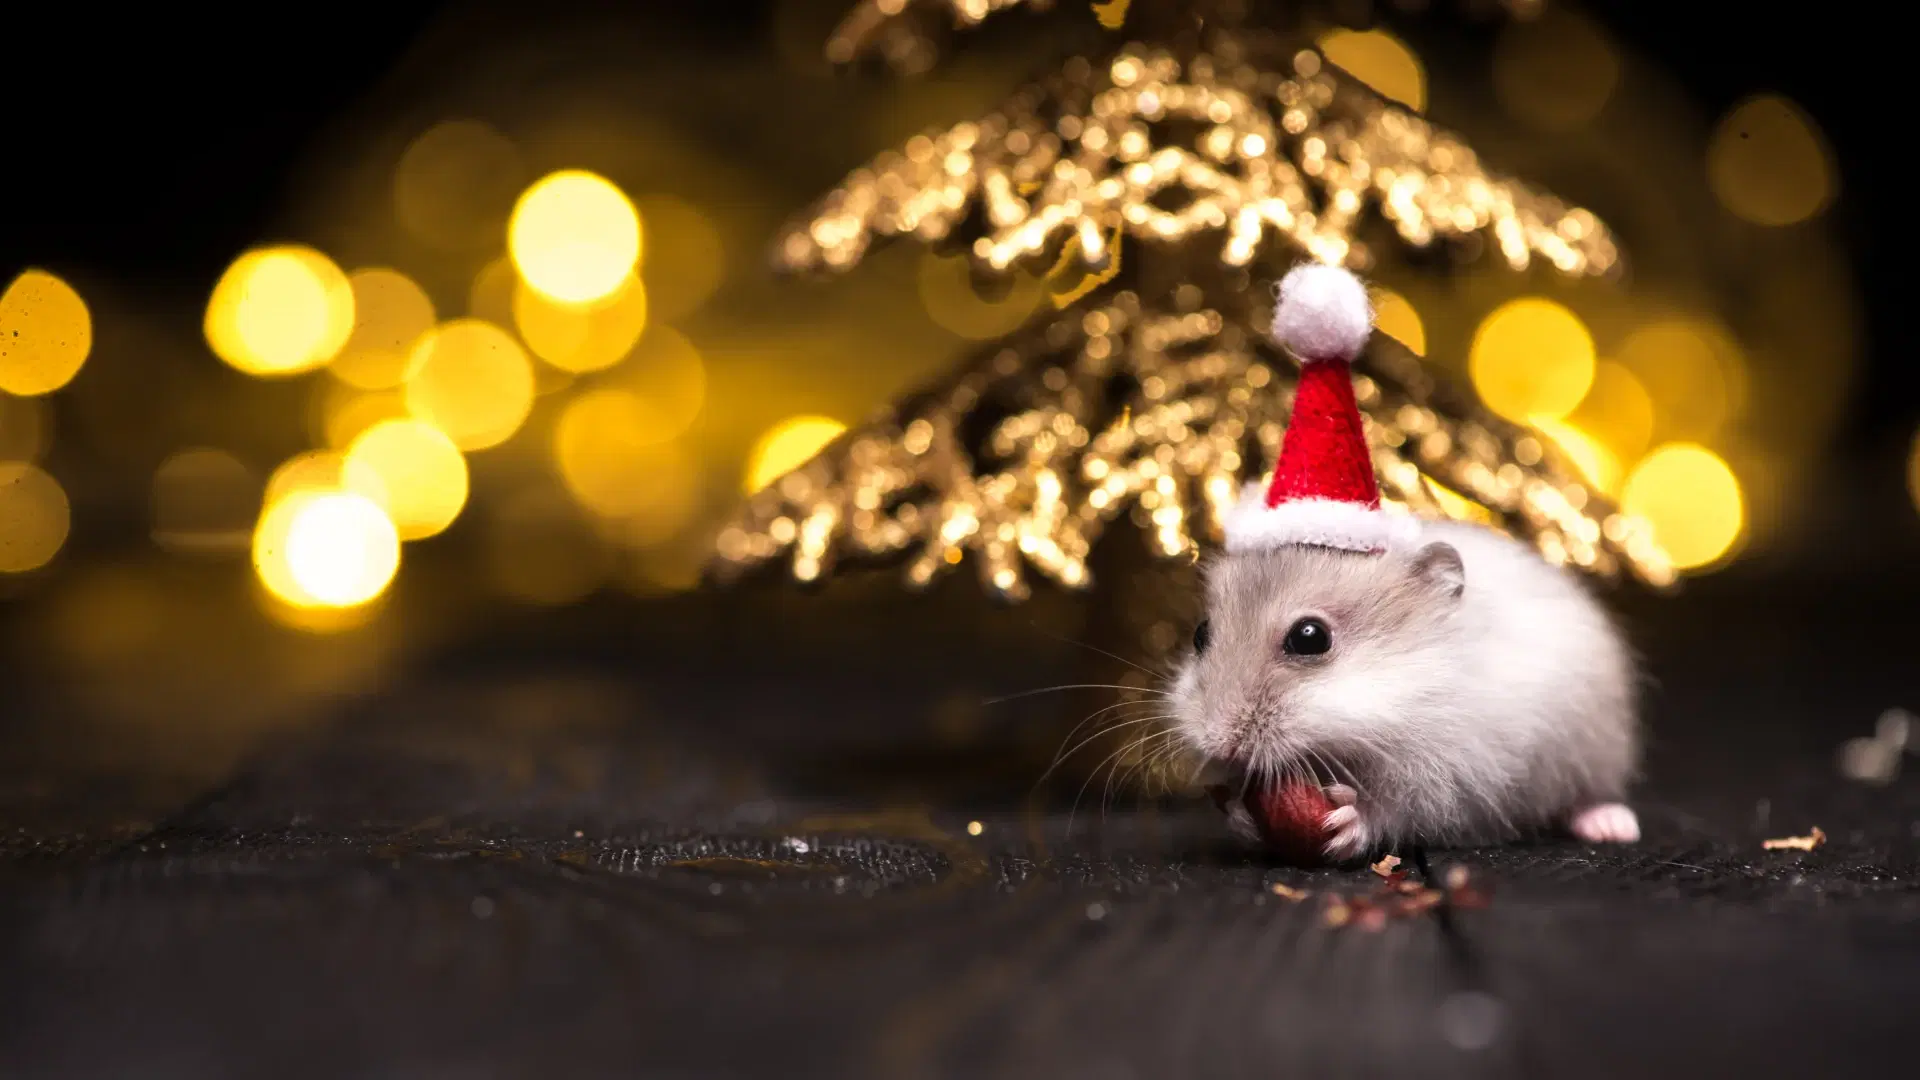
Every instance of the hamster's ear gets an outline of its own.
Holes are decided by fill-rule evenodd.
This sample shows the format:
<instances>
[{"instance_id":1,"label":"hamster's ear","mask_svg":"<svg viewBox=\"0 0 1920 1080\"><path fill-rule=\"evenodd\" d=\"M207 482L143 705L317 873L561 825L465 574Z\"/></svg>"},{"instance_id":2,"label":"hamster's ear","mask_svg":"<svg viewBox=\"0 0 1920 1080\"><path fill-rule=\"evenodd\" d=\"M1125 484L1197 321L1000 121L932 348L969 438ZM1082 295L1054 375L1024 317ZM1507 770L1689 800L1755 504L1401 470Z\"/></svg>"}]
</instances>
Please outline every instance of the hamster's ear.
<instances>
[{"instance_id":1,"label":"hamster's ear","mask_svg":"<svg viewBox=\"0 0 1920 1080\"><path fill-rule=\"evenodd\" d=\"M1452 545L1442 542L1434 542L1423 547L1413 556L1412 571L1415 579L1425 584L1447 599L1457 599L1464 591L1464 565L1459 552Z\"/></svg>"}]
</instances>

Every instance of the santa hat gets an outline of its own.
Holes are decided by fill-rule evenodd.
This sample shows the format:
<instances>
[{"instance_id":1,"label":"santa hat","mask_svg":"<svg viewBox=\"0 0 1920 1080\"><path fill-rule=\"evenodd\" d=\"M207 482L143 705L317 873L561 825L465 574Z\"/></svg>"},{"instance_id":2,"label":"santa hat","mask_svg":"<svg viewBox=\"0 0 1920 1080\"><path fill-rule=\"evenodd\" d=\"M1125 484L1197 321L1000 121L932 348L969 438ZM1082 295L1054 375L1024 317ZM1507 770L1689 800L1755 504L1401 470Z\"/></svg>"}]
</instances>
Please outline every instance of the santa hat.
<instances>
[{"instance_id":1,"label":"santa hat","mask_svg":"<svg viewBox=\"0 0 1920 1080\"><path fill-rule=\"evenodd\" d=\"M1307 264L1292 269L1280 283L1272 331L1274 340L1303 364L1293 409L1271 485L1263 493L1257 483L1250 485L1224 522L1228 553L1268 551L1287 545L1308 545L1376 555L1418 529L1412 517L1385 513L1381 507L1375 472L1352 389L1350 362L1361 352L1371 335L1373 311L1364 285L1348 271L1329 265Z\"/></svg>"}]
</instances>

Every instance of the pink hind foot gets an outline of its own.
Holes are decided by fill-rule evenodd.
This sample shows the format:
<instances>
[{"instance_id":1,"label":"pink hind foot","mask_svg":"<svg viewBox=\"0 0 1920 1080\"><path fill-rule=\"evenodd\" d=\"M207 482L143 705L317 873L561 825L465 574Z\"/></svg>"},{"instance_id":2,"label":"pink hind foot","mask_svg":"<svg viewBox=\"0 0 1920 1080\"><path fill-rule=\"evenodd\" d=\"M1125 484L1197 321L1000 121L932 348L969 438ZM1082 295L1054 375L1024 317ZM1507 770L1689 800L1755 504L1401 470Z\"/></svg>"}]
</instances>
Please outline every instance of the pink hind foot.
<instances>
[{"instance_id":1,"label":"pink hind foot","mask_svg":"<svg viewBox=\"0 0 1920 1080\"><path fill-rule=\"evenodd\" d=\"M1574 814L1569 821L1569 828L1575 837L1590 844L1617 843L1634 843L1641 838L1636 814L1622 803L1605 803L1588 807Z\"/></svg>"}]
</instances>

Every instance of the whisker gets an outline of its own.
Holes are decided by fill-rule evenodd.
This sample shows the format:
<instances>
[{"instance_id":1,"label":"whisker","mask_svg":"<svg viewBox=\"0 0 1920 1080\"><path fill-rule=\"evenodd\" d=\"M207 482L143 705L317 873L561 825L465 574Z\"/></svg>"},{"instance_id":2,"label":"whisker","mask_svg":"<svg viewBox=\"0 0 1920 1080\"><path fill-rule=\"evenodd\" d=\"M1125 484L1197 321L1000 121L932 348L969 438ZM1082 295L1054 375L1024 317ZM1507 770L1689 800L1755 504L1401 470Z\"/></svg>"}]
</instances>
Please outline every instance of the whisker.
<instances>
[{"instance_id":1,"label":"whisker","mask_svg":"<svg viewBox=\"0 0 1920 1080\"><path fill-rule=\"evenodd\" d=\"M1087 736L1069 750L1060 753L1036 781L1034 785L1035 790L1045 783L1059 766L1074 755L1103 736L1122 729L1139 724L1168 719L1168 715L1155 715L1129 719L1105 726Z\"/></svg>"},{"instance_id":2,"label":"whisker","mask_svg":"<svg viewBox=\"0 0 1920 1080\"><path fill-rule=\"evenodd\" d=\"M994 705L1043 694L1079 689L1110 689L1155 695L1161 697L1172 697L1169 692L1162 690L1117 684L1064 684L1030 690L985 700L983 705Z\"/></svg>"},{"instance_id":3,"label":"whisker","mask_svg":"<svg viewBox=\"0 0 1920 1080\"><path fill-rule=\"evenodd\" d=\"M1153 677L1163 679L1168 678L1167 674L1150 668L1102 648L1046 630L1035 621L1030 624L1042 634L1064 643L1087 649L1115 660Z\"/></svg>"}]
</instances>

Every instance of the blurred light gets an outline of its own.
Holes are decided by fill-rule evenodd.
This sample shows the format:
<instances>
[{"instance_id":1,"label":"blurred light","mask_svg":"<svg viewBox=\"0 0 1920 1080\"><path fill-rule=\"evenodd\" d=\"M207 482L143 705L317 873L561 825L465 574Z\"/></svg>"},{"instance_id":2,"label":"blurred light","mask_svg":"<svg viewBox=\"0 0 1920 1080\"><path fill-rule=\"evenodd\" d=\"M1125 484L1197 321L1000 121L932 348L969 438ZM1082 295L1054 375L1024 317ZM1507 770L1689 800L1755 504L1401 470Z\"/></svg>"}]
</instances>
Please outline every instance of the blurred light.
<instances>
[{"instance_id":1,"label":"blurred light","mask_svg":"<svg viewBox=\"0 0 1920 1080\"><path fill-rule=\"evenodd\" d=\"M472 119L441 123L416 138L398 162L393 189L396 219L412 235L442 249L465 251L498 243L515 198L525 180L525 166L511 141L489 125Z\"/></svg>"},{"instance_id":2,"label":"blurred light","mask_svg":"<svg viewBox=\"0 0 1920 1080\"><path fill-rule=\"evenodd\" d=\"M1721 120L1708 146L1708 178L1715 195L1733 214L1758 225L1781 226L1803 221L1820 212L1832 198L1837 180L1830 150L1814 122L1794 103L1779 95L1763 95L1743 101Z\"/></svg>"},{"instance_id":3,"label":"blurred light","mask_svg":"<svg viewBox=\"0 0 1920 1080\"><path fill-rule=\"evenodd\" d=\"M529 188L514 207L508 234L509 251L522 280L552 300L574 304L593 303L614 294L634 271L641 257L641 228L635 207L620 190L604 178L586 171L568 170L548 175Z\"/></svg>"},{"instance_id":4,"label":"blurred light","mask_svg":"<svg viewBox=\"0 0 1920 1080\"><path fill-rule=\"evenodd\" d=\"M267 507L254 536L253 558L260 580L276 598L296 608L349 608L361 606L378 597L394 579L400 560L400 540L396 529L379 505L360 493L340 491L300 491Z\"/></svg>"},{"instance_id":5,"label":"blurred light","mask_svg":"<svg viewBox=\"0 0 1920 1080\"><path fill-rule=\"evenodd\" d=\"M513 311L515 295L521 284L510 257L503 255L490 261L475 277L469 292L467 315L500 326L511 326L515 320Z\"/></svg>"},{"instance_id":6,"label":"blurred light","mask_svg":"<svg viewBox=\"0 0 1920 1080\"><path fill-rule=\"evenodd\" d=\"M758 492L791 470L803 464L846 430L845 425L833 419L816 416L798 416L780 422L761 437L752 449L745 477L745 489L748 494Z\"/></svg>"},{"instance_id":7,"label":"blurred light","mask_svg":"<svg viewBox=\"0 0 1920 1080\"><path fill-rule=\"evenodd\" d=\"M153 483L153 540L165 550L188 554L235 553L247 551L262 499L259 479L244 463L226 451L210 448L193 448L174 453L157 468Z\"/></svg>"},{"instance_id":8,"label":"blurred light","mask_svg":"<svg viewBox=\"0 0 1920 1080\"><path fill-rule=\"evenodd\" d=\"M51 414L43 399L35 397L18 397L0 391L0 461L37 461L46 450L51 440Z\"/></svg>"},{"instance_id":9,"label":"blurred light","mask_svg":"<svg viewBox=\"0 0 1920 1080\"><path fill-rule=\"evenodd\" d=\"M1046 283L1041 277L1019 270L1011 271L1008 294L998 302L984 299L976 293L972 279L970 258L964 255L945 257L927 251L920 256L918 280L919 295L928 315L936 325L968 340L981 341L999 338L1017 329L1031 317L1046 296Z\"/></svg>"},{"instance_id":10,"label":"blurred light","mask_svg":"<svg viewBox=\"0 0 1920 1080\"><path fill-rule=\"evenodd\" d=\"M1404 297L1388 290L1375 288L1373 297L1376 329L1394 338L1416 355L1425 356L1427 347L1424 325L1418 313Z\"/></svg>"},{"instance_id":11,"label":"blurred light","mask_svg":"<svg viewBox=\"0 0 1920 1080\"><path fill-rule=\"evenodd\" d=\"M1908 482L1910 493L1914 501L1916 509L1920 509L1920 433L1916 433L1908 464Z\"/></svg>"},{"instance_id":12,"label":"blurred light","mask_svg":"<svg viewBox=\"0 0 1920 1080\"><path fill-rule=\"evenodd\" d=\"M570 373L584 373L602 370L618 363L631 351L646 326L648 314L647 291L638 279L629 275L617 293L593 305L572 305L555 302L523 283L518 284L512 299L513 322L530 351L552 365Z\"/></svg>"},{"instance_id":13,"label":"blurred light","mask_svg":"<svg viewBox=\"0 0 1920 1080\"><path fill-rule=\"evenodd\" d=\"M533 605L554 606L575 602L594 591L605 581L610 568L610 553L580 509L560 493L548 488L531 488L508 498L488 518L483 540L483 558L490 582L508 596Z\"/></svg>"},{"instance_id":14,"label":"blurred light","mask_svg":"<svg viewBox=\"0 0 1920 1080\"><path fill-rule=\"evenodd\" d=\"M1631 370L1616 361L1602 361L1596 365L1593 383L1586 396L1566 420L1575 428L1590 435L1607 449L1616 461L1636 461L1651 443L1656 412L1648 392ZM1612 487L1603 485L1603 490L1611 491Z\"/></svg>"},{"instance_id":15,"label":"blurred light","mask_svg":"<svg viewBox=\"0 0 1920 1080\"><path fill-rule=\"evenodd\" d=\"M1670 438L1696 441L1711 438L1737 417L1746 397L1744 360L1734 340L1720 326L1703 319L1671 318L1637 329L1623 342L1618 355L1644 385L1653 403L1658 430Z\"/></svg>"},{"instance_id":16,"label":"blurred light","mask_svg":"<svg viewBox=\"0 0 1920 1080\"><path fill-rule=\"evenodd\" d=\"M1321 53L1330 61L1383 96L1419 111L1426 107L1426 78L1421 64L1409 48L1391 35L1378 30L1360 31L1337 29L1322 35L1317 43Z\"/></svg>"},{"instance_id":17,"label":"blurred light","mask_svg":"<svg viewBox=\"0 0 1920 1080\"><path fill-rule=\"evenodd\" d=\"M398 387L405 379L414 344L435 325L434 306L422 288L405 275L390 269L363 269L348 278L354 301L354 326L345 346L328 368L331 373L349 385L370 390Z\"/></svg>"},{"instance_id":18,"label":"blurred light","mask_svg":"<svg viewBox=\"0 0 1920 1080\"><path fill-rule=\"evenodd\" d=\"M696 312L720 286L727 272L726 255L719 233L710 219L695 205L670 195L651 195L639 200L638 210L644 225L646 260L641 275L654 318L661 321L678 321Z\"/></svg>"},{"instance_id":19,"label":"blurred light","mask_svg":"<svg viewBox=\"0 0 1920 1080\"><path fill-rule=\"evenodd\" d=\"M534 375L530 361L515 339L498 327L476 319L460 319L443 325L419 340L404 392L410 414L444 431L460 449L472 451L496 446L511 437L527 418L534 398Z\"/></svg>"},{"instance_id":20,"label":"blurred light","mask_svg":"<svg viewBox=\"0 0 1920 1080\"><path fill-rule=\"evenodd\" d=\"M90 353L92 338L91 318L84 300L65 281L45 271L30 268L17 276L0 295L0 391L24 397L41 395L60 389L74 378Z\"/></svg>"},{"instance_id":21,"label":"blurred light","mask_svg":"<svg viewBox=\"0 0 1920 1080\"><path fill-rule=\"evenodd\" d=\"M378 476L384 499L380 500L402 540L415 540L433 536L447 528L458 517L469 496L468 466L456 445L438 429L415 420L386 420L372 426L354 440L346 455L350 477L357 465Z\"/></svg>"},{"instance_id":22,"label":"blurred light","mask_svg":"<svg viewBox=\"0 0 1920 1080\"><path fill-rule=\"evenodd\" d=\"M1574 424L1546 416L1537 416L1530 420L1531 425L1550 438L1579 471L1589 486L1601 492L1610 494L1617 491L1621 478L1621 460L1608 447Z\"/></svg>"},{"instance_id":23,"label":"blurred light","mask_svg":"<svg viewBox=\"0 0 1920 1080\"><path fill-rule=\"evenodd\" d=\"M238 258L217 283L207 309L204 327L208 342L219 357L240 371L257 376L284 376L306 372L327 363L341 351L352 332L355 319L354 294L348 279L329 258L307 247L285 246L251 251Z\"/></svg>"},{"instance_id":24,"label":"blurred light","mask_svg":"<svg viewBox=\"0 0 1920 1080\"><path fill-rule=\"evenodd\" d=\"M597 516L639 523L647 536L662 535L681 524L690 508L691 491L684 475L688 470L679 450L656 434L661 424L660 413L644 397L623 389L607 388L588 392L568 404L555 428L554 454L563 479L576 500Z\"/></svg>"},{"instance_id":25,"label":"blurred light","mask_svg":"<svg viewBox=\"0 0 1920 1080\"><path fill-rule=\"evenodd\" d=\"M322 492L352 490L379 501L385 498L378 475L372 473L363 465L351 466L343 454L327 451L310 451L294 456L283 463L269 476L262 499L262 506L271 506L302 492Z\"/></svg>"},{"instance_id":26,"label":"blurred light","mask_svg":"<svg viewBox=\"0 0 1920 1080\"><path fill-rule=\"evenodd\" d=\"M1544 130L1567 131L1589 123L1603 110L1618 84L1621 62L1601 27L1581 14L1556 5L1535 19L1508 21L1496 45L1493 61L1494 88L1504 107L1516 117Z\"/></svg>"},{"instance_id":27,"label":"blurred light","mask_svg":"<svg viewBox=\"0 0 1920 1080\"><path fill-rule=\"evenodd\" d=\"M63 489L55 479L34 465L24 462L0 462L0 573L23 573L39 569L51 561L65 543L71 524L69 501Z\"/></svg>"},{"instance_id":28,"label":"blurred light","mask_svg":"<svg viewBox=\"0 0 1920 1080\"><path fill-rule=\"evenodd\" d=\"M1741 486L1726 462L1711 450L1693 443L1669 443L1655 449L1633 469L1623 488L1621 508L1650 522L1653 538L1666 550L1677 570L1705 567L1726 555L1741 536L1745 525L1745 509Z\"/></svg>"},{"instance_id":29,"label":"blurred light","mask_svg":"<svg viewBox=\"0 0 1920 1080\"><path fill-rule=\"evenodd\" d=\"M1594 377L1596 361L1593 339L1580 318L1557 302L1537 297L1525 297L1508 302L1487 316L1476 332L1470 349L1469 369L1472 380L1486 406L1504 417L1521 422L1533 422L1536 417L1561 418L1570 413L1587 393Z\"/></svg>"},{"instance_id":30,"label":"blurred light","mask_svg":"<svg viewBox=\"0 0 1920 1080\"><path fill-rule=\"evenodd\" d=\"M363 432L381 421L409 417L403 393L397 390L375 391L357 391L341 383L328 382L320 384L318 436L327 447L343 450Z\"/></svg>"},{"instance_id":31,"label":"blurred light","mask_svg":"<svg viewBox=\"0 0 1920 1080\"><path fill-rule=\"evenodd\" d=\"M705 402L707 383L705 366L700 354L687 338L669 328L657 325L649 328L628 360L613 374L614 384L637 395L647 403L651 411L651 426L646 433L658 441L674 438L685 432L700 414Z\"/></svg>"}]
</instances>

